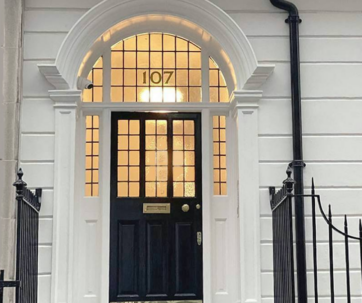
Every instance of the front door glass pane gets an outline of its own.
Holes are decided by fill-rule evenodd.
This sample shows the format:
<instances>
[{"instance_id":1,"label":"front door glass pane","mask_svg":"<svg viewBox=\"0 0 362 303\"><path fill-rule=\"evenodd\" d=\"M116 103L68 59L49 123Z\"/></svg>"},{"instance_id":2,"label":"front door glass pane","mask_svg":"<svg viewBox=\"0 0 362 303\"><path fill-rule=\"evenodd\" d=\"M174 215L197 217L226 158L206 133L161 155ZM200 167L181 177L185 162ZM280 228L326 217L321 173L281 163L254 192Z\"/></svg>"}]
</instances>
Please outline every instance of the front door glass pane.
<instances>
[{"instance_id":1,"label":"front door glass pane","mask_svg":"<svg viewBox=\"0 0 362 303\"><path fill-rule=\"evenodd\" d=\"M145 157L145 168L146 192L145 190L146 197L167 197L168 164L168 151L167 128L167 120L146 120L145 127L146 129L145 134L145 150L146 148Z\"/></svg>"},{"instance_id":2,"label":"front door glass pane","mask_svg":"<svg viewBox=\"0 0 362 303\"><path fill-rule=\"evenodd\" d=\"M194 121L182 120L174 120L173 123L173 197L195 197L195 128Z\"/></svg>"},{"instance_id":3,"label":"front door glass pane","mask_svg":"<svg viewBox=\"0 0 362 303\"><path fill-rule=\"evenodd\" d=\"M119 120L118 125L118 197L139 197L140 187L140 120Z\"/></svg>"},{"instance_id":4,"label":"front door glass pane","mask_svg":"<svg viewBox=\"0 0 362 303\"><path fill-rule=\"evenodd\" d=\"M118 145L117 189L118 197L131 197L162 198L169 196L191 198L196 196L196 191L195 180L196 176L195 167L195 124L194 120L175 119L170 121L162 119L146 119L142 122L141 120L125 119L118 120L118 136L117 147ZM140 188L144 188L143 192ZM141 174L144 175L141 179Z\"/></svg>"}]
</instances>

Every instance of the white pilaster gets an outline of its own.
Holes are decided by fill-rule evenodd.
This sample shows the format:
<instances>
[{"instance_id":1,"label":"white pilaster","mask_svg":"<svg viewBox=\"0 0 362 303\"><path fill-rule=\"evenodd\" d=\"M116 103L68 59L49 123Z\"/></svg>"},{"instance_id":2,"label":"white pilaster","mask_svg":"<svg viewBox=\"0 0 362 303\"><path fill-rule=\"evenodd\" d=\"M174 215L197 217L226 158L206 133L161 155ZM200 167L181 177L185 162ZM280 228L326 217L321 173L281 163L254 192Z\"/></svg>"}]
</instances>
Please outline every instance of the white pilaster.
<instances>
[{"instance_id":1,"label":"white pilaster","mask_svg":"<svg viewBox=\"0 0 362 303\"><path fill-rule=\"evenodd\" d=\"M82 91L60 90L53 90L48 93L54 102L55 114L55 151L54 174L54 200L53 223L53 237L52 268L51 303L71 303L72 287L73 231L74 190L75 170L76 141L75 143L77 106Z\"/></svg>"},{"instance_id":2,"label":"white pilaster","mask_svg":"<svg viewBox=\"0 0 362 303\"><path fill-rule=\"evenodd\" d=\"M262 91L235 91L233 94L234 115L237 123L238 155L238 193L240 228L240 248L241 303L257 303L261 302L261 294L260 245L260 222L259 199L259 167L258 163L259 159L258 136L258 103L262 96Z\"/></svg>"}]
</instances>

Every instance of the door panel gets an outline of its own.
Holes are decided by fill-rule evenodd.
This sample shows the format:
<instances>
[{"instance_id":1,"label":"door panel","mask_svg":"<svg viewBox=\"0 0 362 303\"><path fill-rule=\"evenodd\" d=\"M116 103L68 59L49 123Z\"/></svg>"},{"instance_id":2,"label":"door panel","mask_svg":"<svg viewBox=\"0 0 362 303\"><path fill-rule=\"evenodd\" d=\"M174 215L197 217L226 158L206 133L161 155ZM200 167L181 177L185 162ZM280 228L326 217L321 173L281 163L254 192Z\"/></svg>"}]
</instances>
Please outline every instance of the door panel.
<instances>
[{"instance_id":1,"label":"door panel","mask_svg":"<svg viewBox=\"0 0 362 303\"><path fill-rule=\"evenodd\" d=\"M110 302L168 301L202 300L202 244L197 242L197 234L202 232L201 135L200 114L193 114L114 113L112 113L111 153L111 189L110 288Z\"/></svg>"},{"instance_id":2,"label":"door panel","mask_svg":"<svg viewBox=\"0 0 362 303\"><path fill-rule=\"evenodd\" d=\"M175 247L176 253L175 257L176 267L176 295L181 296L187 294L191 296L196 296L196 285L195 268L194 259L189 257L194 255L195 246L195 242L196 236L194 232L193 223L191 222L176 222L175 237Z\"/></svg>"},{"instance_id":3,"label":"door panel","mask_svg":"<svg viewBox=\"0 0 362 303\"><path fill-rule=\"evenodd\" d=\"M152 221L147 221L147 254L146 252L147 260L147 296L154 295L167 296L168 273L167 269L168 265L167 233L167 221Z\"/></svg>"},{"instance_id":4,"label":"door panel","mask_svg":"<svg viewBox=\"0 0 362 303\"><path fill-rule=\"evenodd\" d=\"M118 259L119 263L118 270L119 281L118 286L118 291L117 293L121 296L133 296L138 294L139 287L138 286L138 269L139 265L137 256L139 255L138 242L138 222L126 221L119 221L118 228L118 250L119 254Z\"/></svg>"}]
</instances>

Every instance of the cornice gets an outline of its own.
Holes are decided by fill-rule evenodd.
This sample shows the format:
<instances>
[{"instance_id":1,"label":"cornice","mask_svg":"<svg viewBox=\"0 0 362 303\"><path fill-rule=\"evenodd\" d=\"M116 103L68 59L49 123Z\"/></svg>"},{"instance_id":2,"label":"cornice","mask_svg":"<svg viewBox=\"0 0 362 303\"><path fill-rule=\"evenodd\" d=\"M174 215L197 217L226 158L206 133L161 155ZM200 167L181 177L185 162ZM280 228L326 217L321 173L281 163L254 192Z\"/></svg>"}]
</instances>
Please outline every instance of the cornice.
<instances>
[{"instance_id":1,"label":"cornice","mask_svg":"<svg viewBox=\"0 0 362 303\"><path fill-rule=\"evenodd\" d=\"M246 82L243 89L246 90L256 90L260 88L267 80L273 72L275 67L275 65L258 65L257 67L251 76Z\"/></svg>"},{"instance_id":2,"label":"cornice","mask_svg":"<svg viewBox=\"0 0 362 303\"><path fill-rule=\"evenodd\" d=\"M60 73L56 65L54 64L38 64L39 71L43 74L50 84L52 84L56 89L61 90L69 89L69 85Z\"/></svg>"},{"instance_id":3,"label":"cornice","mask_svg":"<svg viewBox=\"0 0 362 303\"><path fill-rule=\"evenodd\" d=\"M76 108L81 98L81 93L83 93L79 90L50 90L49 93L50 98L54 101L54 107L57 108Z\"/></svg>"}]
</instances>

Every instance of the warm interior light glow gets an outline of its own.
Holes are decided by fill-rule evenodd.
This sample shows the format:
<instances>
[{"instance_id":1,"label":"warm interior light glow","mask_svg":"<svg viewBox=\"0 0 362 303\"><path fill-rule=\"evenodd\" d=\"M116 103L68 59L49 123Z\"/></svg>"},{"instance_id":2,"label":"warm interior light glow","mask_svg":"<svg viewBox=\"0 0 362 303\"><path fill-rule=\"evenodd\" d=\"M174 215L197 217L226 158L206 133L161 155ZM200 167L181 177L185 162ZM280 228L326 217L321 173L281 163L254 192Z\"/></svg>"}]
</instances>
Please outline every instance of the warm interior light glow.
<instances>
[{"instance_id":1,"label":"warm interior light glow","mask_svg":"<svg viewBox=\"0 0 362 303\"><path fill-rule=\"evenodd\" d=\"M164 114L171 113L178 113L178 111L174 111L162 110L157 110L153 111L148 111L151 113L159 113L163 114L164 112Z\"/></svg>"},{"instance_id":2,"label":"warm interior light glow","mask_svg":"<svg viewBox=\"0 0 362 303\"><path fill-rule=\"evenodd\" d=\"M175 98L176 98L176 102L183 102L183 95L180 91L175 89L176 88L167 87L161 88L163 87L152 87L149 89L144 89L144 90L140 95L141 102L175 102Z\"/></svg>"}]
</instances>

